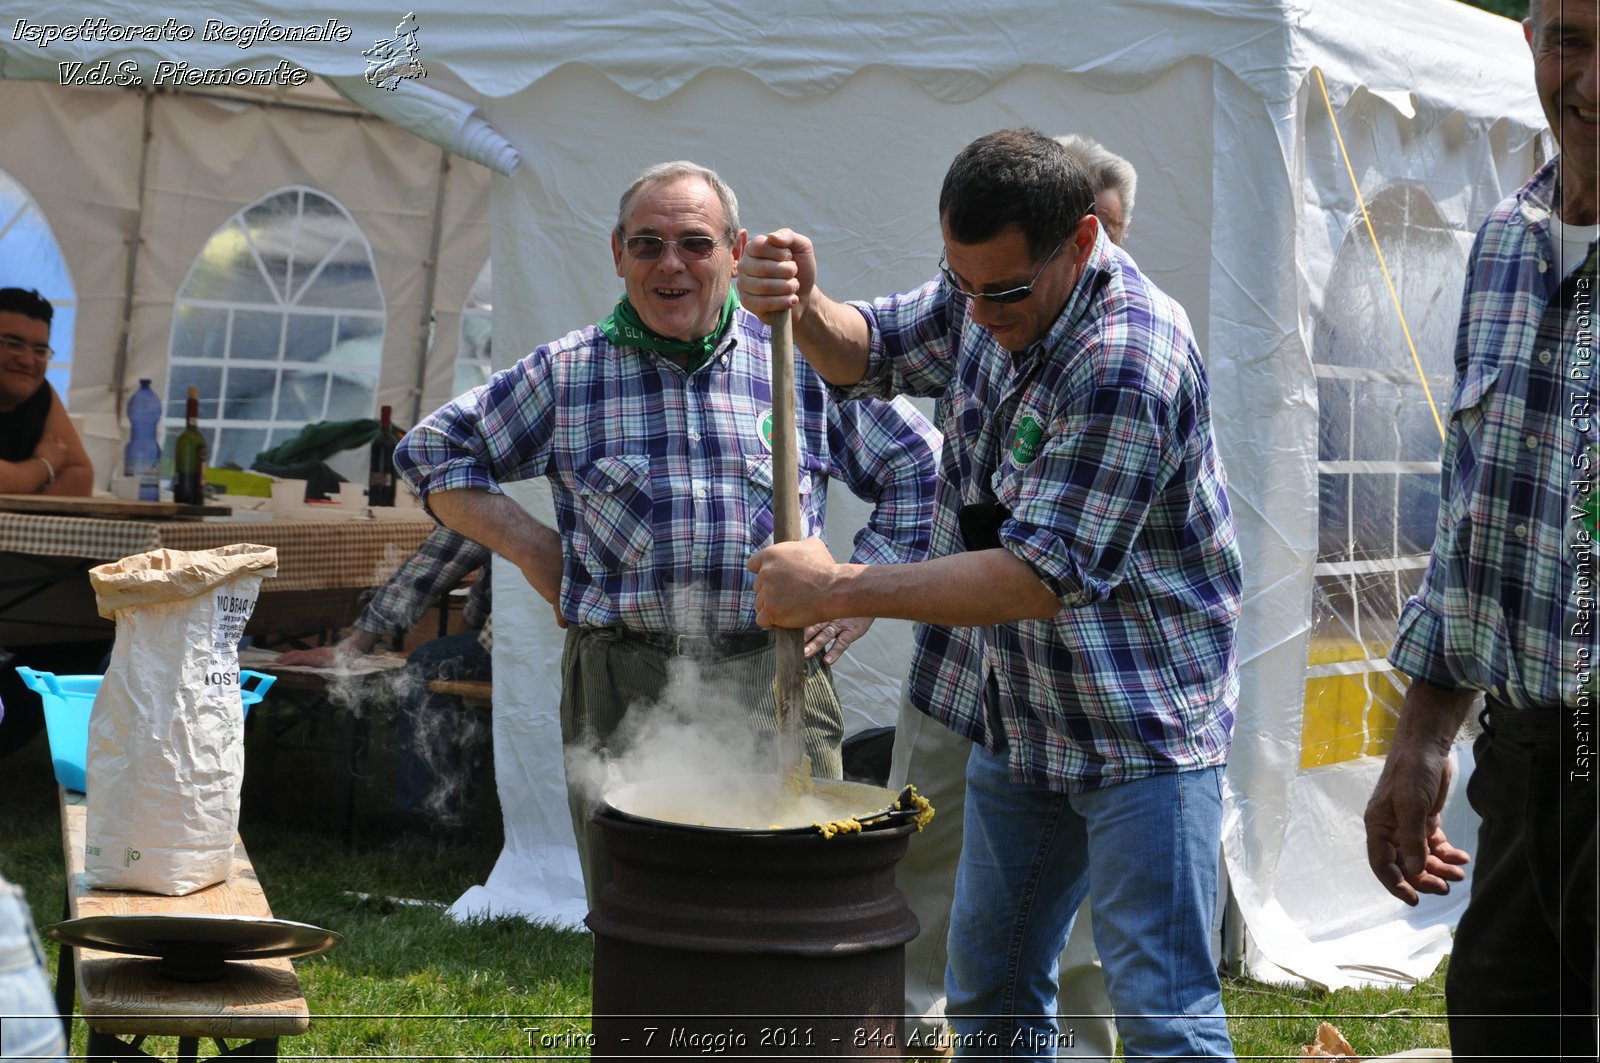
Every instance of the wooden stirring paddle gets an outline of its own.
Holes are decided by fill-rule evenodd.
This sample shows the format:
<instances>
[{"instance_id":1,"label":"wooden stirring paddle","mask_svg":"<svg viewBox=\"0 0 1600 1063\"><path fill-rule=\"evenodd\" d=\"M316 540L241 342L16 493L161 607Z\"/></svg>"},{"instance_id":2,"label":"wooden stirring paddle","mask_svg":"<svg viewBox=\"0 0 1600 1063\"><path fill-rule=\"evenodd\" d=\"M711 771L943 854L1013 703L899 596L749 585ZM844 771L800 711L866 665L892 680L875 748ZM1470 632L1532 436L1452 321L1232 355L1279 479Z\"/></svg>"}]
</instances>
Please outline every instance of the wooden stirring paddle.
<instances>
[{"instance_id":1,"label":"wooden stirring paddle","mask_svg":"<svg viewBox=\"0 0 1600 1063\"><path fill-rule=\"evenodd\" d=\"M786 309L771 320L772 450L774 494L774 543L796 541L801 538L797 444L795 376L791 313ZM779 741L780 773L787 776L804 755L803 735L806 670L803 629L776 628L775 633L776 665L775 699Z\"/></svg>"}]
</instances>

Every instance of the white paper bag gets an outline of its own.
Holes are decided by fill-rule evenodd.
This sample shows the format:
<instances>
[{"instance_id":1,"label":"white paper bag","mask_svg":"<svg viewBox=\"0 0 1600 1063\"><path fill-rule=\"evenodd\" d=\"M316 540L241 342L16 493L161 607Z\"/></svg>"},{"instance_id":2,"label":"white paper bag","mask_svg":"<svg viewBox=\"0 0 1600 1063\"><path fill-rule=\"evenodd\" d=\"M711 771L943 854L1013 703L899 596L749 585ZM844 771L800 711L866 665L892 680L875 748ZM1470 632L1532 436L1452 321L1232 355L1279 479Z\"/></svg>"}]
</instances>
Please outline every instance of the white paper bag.
<instances>
[{"instance_id":1,"label":"white paper bag","mask_svg":"<svg viewBox=\"0 0 1600 1063\"><path fill-rule=\"evenodd\" d=\"M276 549L268 546L240 544L202 551L156 550L90 569L100 615L116 620L115 644L91 714L86 764L86 885L182 896L227 878L231 872L244 764L238 642L254 606L262 579L276 574Z\"/></svg>"}]
</instances>

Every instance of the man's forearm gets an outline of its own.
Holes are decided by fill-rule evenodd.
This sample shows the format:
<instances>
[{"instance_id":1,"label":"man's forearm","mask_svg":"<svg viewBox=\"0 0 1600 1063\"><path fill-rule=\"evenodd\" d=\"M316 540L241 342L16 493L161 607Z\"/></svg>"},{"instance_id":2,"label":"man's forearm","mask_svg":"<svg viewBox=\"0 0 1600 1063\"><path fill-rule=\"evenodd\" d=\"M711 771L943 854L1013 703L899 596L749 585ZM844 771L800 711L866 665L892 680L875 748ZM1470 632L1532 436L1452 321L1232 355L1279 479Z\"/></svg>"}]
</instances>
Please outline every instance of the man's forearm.
<instances>
[{"instance_id":1,"label":"man's forearm","mask_svg":"<svg viewBox=\"0 0 1600 1063\"><path fill-rule=\"evenodd\" d=\"M354 654L368 654L381 638L381 633L368 630L359 625L359 621L357 626L352 626L341 641L340 645L345 647Z\"/></svg>"},{"instance_id":2,"label":"man's forearm","mask_svg":"<svg viewBox=\"0 0 1600 1063\"><path fill-rule=\"evenodd\" d=\"M952 555L907 565L843 565L827 603L833 615L889 617L950 626L980 626L1029 619L1048 619L1061 611L1061 603L1028 564L1003 548Z\"/></svg>"},{"instance_id":3,"label":"man's forearm","mask_svg":"<svg viewBox=\"0 0 1600 1063\"><path fill-rule=\"evenodd\" d=\"M859 382L866 373L870 340L868 327L860 312L853 307L833 300L814 288L802 316L794 325L795 344L806 360L823 379L836 386L848 386Z\"/></svg>"},{"instance_id":4,"label":"man's forearm","mask_svg":"<svg viewBox=\"0 0 1600 1063\"><path fill-rule=\"evenodd\" d=\"M536 519L509 496L473 489L430 492L427 501L434 514L442 523L505 558L522 570L534 587L551 602L559 595L562 559L561 544L558 533Z\"/></svg>"},{"instance_id":5,"label":"man's forearm","mask_svg":"<svg viewBox=\"0 0 1600 1063\"><path fill-rule=\"evenodd\" d=\"M1447 752L1459 731L1478 693L1474 690L1451 690L1414 679L1406 692L1390 748L1432 747L1436 752Z\"/></svg>"}]
</instances>

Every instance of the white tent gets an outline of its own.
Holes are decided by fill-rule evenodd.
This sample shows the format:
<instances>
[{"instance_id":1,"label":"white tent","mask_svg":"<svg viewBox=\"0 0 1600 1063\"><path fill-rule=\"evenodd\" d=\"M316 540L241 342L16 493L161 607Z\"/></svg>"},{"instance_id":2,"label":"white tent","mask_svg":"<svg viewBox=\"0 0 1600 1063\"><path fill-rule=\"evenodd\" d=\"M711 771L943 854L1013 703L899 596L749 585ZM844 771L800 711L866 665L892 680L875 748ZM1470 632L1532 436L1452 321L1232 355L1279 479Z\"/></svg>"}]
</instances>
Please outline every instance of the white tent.
<instances>
[{"instance_id":1,"label":"white tent","mask_svg":"<svg viewBox=\"0 0 1600 1063\"><path fill-rule=\"evenodd\" d=\"M1466 244L1487 209L1528 176L1544 151L1528 53L1515 24L1448 0L1019 0L988 4L798 1L780 6L689 0L646 8L617 0L535 5L472 0L417 9L408 53L395 50L404 9L361 0L317 4L318 40L295 40L309 16L242 0L218 7L223 24L261 30L208 42L204 17L117 0L57 13L0 41L0 76L58 82L63 61L127 63L151 85L162 60L198 71L291 65L326 77L372 112L494 169L489 208L498 364L603 314L619 292L604 240L622 184L647 163L690 156L730 178L752 232L789 224L815 237L829 293L863 298L926 280L940 249L934 202L948 159L975 135L1012 124L1094 136L1135 163L1141 180L1129 247L1142 266L1189 309L1208 360L1219 433L1248 569L1242 640L1243 697L1231 767L1226 866L1261 972L1278 967L1325 984L1427 971L1445 949L1461 896L1406 911L1366 871L1359 816L1391 723L1396 681L1381 660L1399 602L1416 582L1431 533L1439 435L1429 401L1448 406L1452 333ZM389 320L379 397L442 400L454 335L448 323L474 279L484 229L476 168L457 166L441 186L438 154L374 121L155 95L157 148L147 183L134 181L144 96L2 83L0 165L32 191L62 242L80 297L72 409L110 417L124 376L159 375L175 291L202 239L258 193L294 183L335 188L365 228L411 233L377 258ZM541 602L504 578L496 605L496 766L507 815L507 849L489 881L456 906L570 920L582 914L563 796L554 700L557 641ZM848 673L845 696L866 719L891 720L906 648L905 626L881 624ZM426 71L390 90L365 83L374 47ZM125 237L136 232L146 251L131 305L124 297ZM133 307L127 369L110 359L123 306ZM100 25L158 28L168 16L178 30L113 41ZM1473 827L1460 794L1452 800L1452 838L1469 841ZM418 362L418 323L437 313L433 355Z\"/></svg>"}]
</instances>

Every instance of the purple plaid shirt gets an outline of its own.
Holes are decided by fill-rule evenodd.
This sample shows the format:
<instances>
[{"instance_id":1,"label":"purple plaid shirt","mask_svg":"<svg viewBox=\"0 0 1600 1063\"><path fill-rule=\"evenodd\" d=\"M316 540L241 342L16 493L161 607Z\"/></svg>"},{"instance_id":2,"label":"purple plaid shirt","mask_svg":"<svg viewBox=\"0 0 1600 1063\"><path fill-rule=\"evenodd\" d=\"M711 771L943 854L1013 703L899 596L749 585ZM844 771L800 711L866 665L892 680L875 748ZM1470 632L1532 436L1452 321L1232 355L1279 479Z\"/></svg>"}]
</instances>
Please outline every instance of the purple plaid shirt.
<instances>
[{"instance_id":1,"label":"purple plaid shirt","mask_svg":"<svg viewBox=\"0 0 1600 1063\"><path fill-rule=\"evenodd\" d=\"M501 483L544 476L550 485L565 556L560 608L567 622L585 626L621 625L644 632L737 633L755 630L753 576L745 567L751 554L773 540L770 330L742 307L710 360L691 374L641 348L616 347L593 325L541 348L423 420L397 448L396 465L421 494L467 487L499 492ZM856 533L851 560L865 564L920 561L928 552L938 436L907 401L836 404L812 369L796 358L802 536L821 536L825 522L827 482L836 476L873 507L867 526Z\"/></svg>"},{"instance_id":2,"label":"purple plaid shirt","mask_svg":"<svg viewBox=\"0 0 1600 1063\"><path fill-rule=\"evenodd\" d=\"M354 625L358 629L384 636L403 635L414 626L441 595L450 592L475 572L479 575L471 586L463 610L463 623L468 629L481 630L488 621L491 605L491 551L451 529L440 526L431 531L419 547L373 595Z\"/></svg>"},{"instance_id":3,"label":"purple plaid shirt","mask_svg":"<svg viewBox=\"0 0 1600 1063\"><path fill-rule=\"evenodd\" d=\"M909 693L916 706L974 741L997 747L984 697L986 674L993 674L1013 778L1068 793L1226 761L1238 692L1235 629L1240 609L1240 560L1213 437L1205 372L1185 314L1101 234L1070 300L1042 342L1014 357L972 320L967 300L936 280L912 292L858 305L872 333L868 375L851 393L939 395L945 436L933 546L935 556L962 550L955 514L961 506L998 502L1010 512L1000 525L1000 543L1032 567L1064 606L1052 620L1015 622L978 629L919 625Z\"/></svg>"},{"instance_id":4,"label":"purple plaid shirt","mask_svg":"<svg viewBox=\"0 0 1600 1063\"><path fill-rule=\"evenodd\" d=\"M1445 687L1483 690L1515 710L1574 703L1593 662L1595 634L1594 540L1577 516L1582 502L1595 488L1594 344L1582 339L1580 320L1592 316L1596 282L1596 252L1569 278L1549 237L1559 159L1552 159L1525 186L1491 213L1477 234L1469 264L1455 355L1457 383L1444 450L1439 523L1423 585L1402 611L1389 661L1405 674Z\"/></svg>"}]
</instances>

